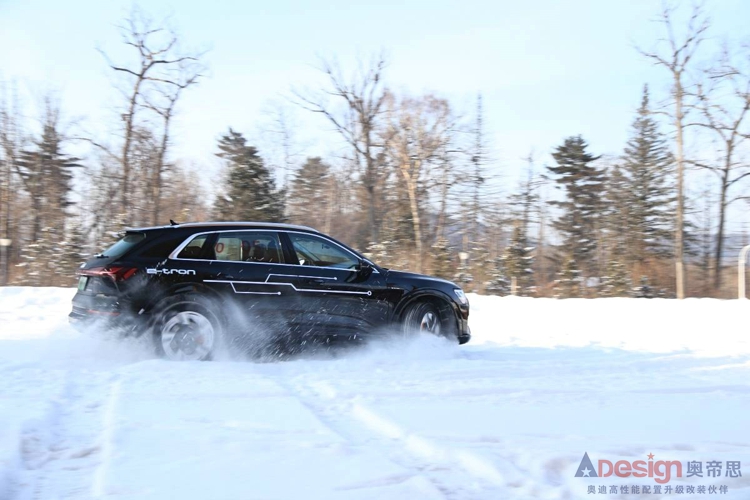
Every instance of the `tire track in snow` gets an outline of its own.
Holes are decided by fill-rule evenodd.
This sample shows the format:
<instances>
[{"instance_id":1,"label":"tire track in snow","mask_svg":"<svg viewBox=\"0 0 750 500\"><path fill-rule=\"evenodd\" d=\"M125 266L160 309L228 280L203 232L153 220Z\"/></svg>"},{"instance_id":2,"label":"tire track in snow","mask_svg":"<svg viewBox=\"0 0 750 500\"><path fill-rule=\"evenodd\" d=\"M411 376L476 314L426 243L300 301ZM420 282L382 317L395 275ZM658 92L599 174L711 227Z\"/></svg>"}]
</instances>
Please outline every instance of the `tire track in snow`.
<instances>
[{"instance_id":1,"label":"tire track in snow","mask_svg":"<svg viewBox=\"0 0 750 500\"><path fill-rule=\"evenodd\" d=\"M405 429L354 400L343 400L329 383L299 381L299 377L293 386L285 382L279 382L296 395L303 404L331 429L353 444L369 449L377 449L392 462L430 481L446 499L481 498L510 489L518 494L519 477L509 478L481 456L471 452L444 446ZM329 403L321 406L321 401Z\"/></svg>"},{"instance_id":2,"label":"tire track in snow","mask_svg":"<svg viewBox=\"0 0 750 500\"><path fill-rule=\"evenodd\" d=\"M274 381L296 399L324 425L335 434L342 437L345 441L359 448L377 452L386 459L400 468L405 469L408 473L390 478L390 485L416 478L420 478L432 486L436 494L447 500L454 498L446 487L425 473L421 468L394 458L389 454L385 454L372 445L374 440L363 439L361 434L348 431L341 421L339 412L322 407L319 403L321 398L314 397L313 393L323 392L322 399L333 402L336 397L335 391L329 386L321 386L316 390L312 389L306 385L289 383L286 379L274 376ZM353 490L381 485L386 483L375 484L369 483L356 483L351 485L346 489ZM337 403L334 408L338 407Z\"/></svg>"},{"instance_id":3,"label":"tire track in snow","mask_svg":"<svg viewBox=\"0 0 750 500\"><path fill-rule=\"evenodd\" d=\"M100 462L95 472L91 488L91 493L94 498L103 498L106 494L105 490L106 478L109 471L109 467L113 452L114 445L113 438L115 427L115 420L117 413L121 391L121 380L115 379L110 383L102 417L102 430L99 437L100 438L101 456Z\"/></svg>"},{"instance_id":4,"label":"tire track in snow","mask_svg":"<svg viewBox=\"0 0 750 500\"><path fill-rule=\"evenodd\" d=\"M109 385L110 374L66 371L62 391L50 399L48 408L40 418L30 420L25 423L21 437L21 463L25 479L16 492L15 498L22 499L75 498L87 499L91 497L91 479L101 456L101 415L104 405L105 388Z\"/></svg>"}]
</instances>

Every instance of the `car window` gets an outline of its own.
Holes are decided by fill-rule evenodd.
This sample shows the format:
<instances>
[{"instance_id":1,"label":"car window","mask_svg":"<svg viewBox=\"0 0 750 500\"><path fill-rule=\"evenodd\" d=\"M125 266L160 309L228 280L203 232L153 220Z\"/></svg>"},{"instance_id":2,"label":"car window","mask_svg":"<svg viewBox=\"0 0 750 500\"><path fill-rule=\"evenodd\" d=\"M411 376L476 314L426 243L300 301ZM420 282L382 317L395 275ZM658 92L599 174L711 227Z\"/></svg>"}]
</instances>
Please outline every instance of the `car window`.
<instances>
[{"instance_id":1,"label":"car window","mask_svg":"<svg viewBox=\"0 0 750 500\"><path fill-rule=\"evenodd\" d=\"M359 260L356 256L327 240L315 236L291 233L288 234L290 238L299 263L303 265L322 267L335 267L345 269L353 269L359 264Z\"/></svg>"},{"instance_id":2,"label":"car window","mask_svg":"<svg viewBox=\"0 0 750 500\"><path fill-rule=\"evenodd\" d=\"M277 233L266 231L240 231L228 233L220 233L213 247L213 251L215 260L242 262L253 262L282 263L282 257L280 241Z\"/></svg>"},{"instance_id":3,"label":"car window","mask_svg":"<svg viewBox=\"0 0 750 500\"><path fill-rule=\"evenodd\" d=\"M202 254L202 250L208 236L209 235L199 235L194 238L189 242L187 246L182 249L176 258L195 259L200 259Z\"/></svg>"},{"instance_id":4,"label":"car window","mask_svg":"<svg viewBox=\"0 0 750 500\"><path fill-rule=\"evenodd\" d=\"M113 259L121 257L132 249L142 241L146 239L146 234L143 233L127 232L124 237L106 250L97 255L100 257L111 258Z\"/></svg>"},{"instance_id":5,"label":"car window","mask_svg":"<svg viewBox=\"0 0 750 500\"><path fill-rule=\"evenodd\" d=\"M185 236L183 235L166 235L152 244L147 246L138 252L139 257L152 258L163 258L167 257L178 247L183 243Z\"/></svg>"}]
</instances>

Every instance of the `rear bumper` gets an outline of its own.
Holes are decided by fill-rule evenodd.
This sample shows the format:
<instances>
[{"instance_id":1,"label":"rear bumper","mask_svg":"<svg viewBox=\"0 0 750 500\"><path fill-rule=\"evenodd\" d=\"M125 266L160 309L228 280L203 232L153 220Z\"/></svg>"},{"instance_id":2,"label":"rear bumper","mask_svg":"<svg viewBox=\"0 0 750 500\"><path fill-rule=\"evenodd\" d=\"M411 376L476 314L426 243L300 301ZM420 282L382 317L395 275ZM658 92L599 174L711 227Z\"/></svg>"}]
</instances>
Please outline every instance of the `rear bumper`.
<instances>
[{"instance_id":1,"label":"rear bumper","mask_svg":"<svg viewBox=\"0 0 750 500\"><path fill-rule=\"evenodd\" d=\"M69 323L77 329L82 331L93 324L117 327L123 322L119 317L120 316L109 313L103 313L93 310L81 310L75 307L68 316Z\"/></svg>"},{"instance_id":2,"label":"rear bumper","mask_svg":"<svg viewBox=\"0 0 750 500\"><path fill-rule=\"evenodd\" d=\"M72 310L68 317L70 324L79 330L84 330L94 325L106 328L130 328L134 323L132 316L123 311L119 302L116 297L105 296L101 295L87 295L79 293L74 296L72 303Z\"/></svg>"}]
</instances>

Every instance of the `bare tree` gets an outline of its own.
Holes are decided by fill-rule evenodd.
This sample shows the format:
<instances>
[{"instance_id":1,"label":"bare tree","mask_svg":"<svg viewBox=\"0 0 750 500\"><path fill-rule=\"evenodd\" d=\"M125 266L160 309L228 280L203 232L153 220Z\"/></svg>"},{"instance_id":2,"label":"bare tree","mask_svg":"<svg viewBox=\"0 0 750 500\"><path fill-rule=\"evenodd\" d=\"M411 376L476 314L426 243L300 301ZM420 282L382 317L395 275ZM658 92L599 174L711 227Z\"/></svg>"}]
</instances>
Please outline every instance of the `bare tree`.
<instances>
[{"instance_id":1,"label":"bare tree","mask_svg":"<svg viewBox=\"0 0 750 500\"><path fill-rule=\"evenodd\" d=\"M289 177L298 166L299 160L303 157L306 146L300 142L297 132L301 127L298 121L294 110L290 108L288 102L269 101L263 110L264 118L260 126L260 135L266 146L259 149L267 154L273 157L273 166L281 170L281 187L285 187Z\"/></svg>"},{"instance_id":2,"label":"bare tree","mask_svg":"<svg viewBox=\"0 0 750 500\"><path fill-rule=\"evenodd\" d=\"M151 223L155 225L159 223L163 182L164 175L167 168L166 158L170 140L170 129L175 112L176 105L183 91L197 82L202 77L203 65L191 58L178 63L175 74L167 86L158 89L156 99L149 97L145 100L147 107L159 115L162 121L162 132L155 165L153 165L150 178L152 207L151 205Z\"/></svg>"},{"instance_id":3,"label":"bare tree","mask_svg":"<svg viewBox=\"0 0 750 500\"><path fill-rule=\"evenodd\" d=\"M431 168L436 164L442 163L444 159L438 154L445 151L450 140L453 124L448 101L428 95L420 99L405 98L398 102L393 98L389 98L388 127L384 132L384 141L391 161L396 166L408 196L416 253L414 263L417 272L421 272L423 256L423 243L424 239L422 219L420 215L421 195L428 180Z\"/></svg>"},{"instance_id":4,"label":"bare tree","mask_svg":"<svg viewBox=\"0 0 750 500\"><path fill-rule=\"evenodd\" d=\"M704 41L706 32L709 27L709 20L704 16L702 6L695 5L685 28L685 33L680 36L675 33L673 19L677 8L669 6L664 7L659 20L666 32L666 38L659 41L661 45L667 45L666 51L658 47L651 51L638 49L641 54L668 71L672 79L672 92L671 111L665 112L673 122L676 137L675 141L677 170L677 199L675 241L676 296L680 299L685 298L684 255L684 182L685 159L684 146L685 120L688 70L700 45Z\"/></svg>"},{"instance_id":5,"label":"bare tree","mask_svg":"<svg viewBox=\"0 0 750 500\"><path fill-rule=\"evenodd\" d=\"M439 152L440 161L437 170L437 176L434 184L437 189L438 195L438 206L437 223L435 233L435 241L441 240L446 238L445 229L448 210L449 192L457 181L454 167L450 157L451 151L446 148Z\"/></svg>"},{"instance_id":6,"label":"bare tree","mask_svg":"<svg viewBox=\"0 0 750 500\"><path fill-rule=\"evenodd\" d=\"M481 194L482 187L485 181L484 174L484 168L487 160L486 147L484 137L484 113L482 96L480 93L477 97L476 122L474 133L475 142L471 161L473 168L470 177L471 190L472 190L470 210L471 214L469 233L472 242L476 242L479 237L479 222L482 205Z\"/></svg>"},{"instance_id":7,"label":"bare tree","mask_svg":"<svg viewBox=\"0 0 750 500\"><path fill-rule=\"evenodd\" d=\"M328 78L329 87L317 92L293 92L298 103L307 110L324 115L345 141L353 150L356 163L360 168L360 178L367 195L367 208L370 237L373 243L379 241L378 196L378 189L384 177L384 166L379 156L382 151L382 145L377 139L387 93L383 83L383 75L386 65L385 57L381 55L372 59L366 67L361 64L355 75L348 79L344 77L337 63L323 60L321 69ZM335 103L330 102L330 97L334 98Z\"/></svg>"},{"instance_id":8,"label":"bare tree","mask_svg":"<svg viewBox=\"0 0 750 500\"><path fill-rule=\"evenodd\" d=\"M740 195L731 196L730 190L741 181L750 175L750 166L737 157L741 145L750 138L750 129L747 124L750 113L750 57L750 50L745 54L747 59L744 65L734 63L728 49L725 48L718 67L706 71L708 85L699 85L697 95L698 100L697 107L700 111L702 120L691 124L704 128L711 132L717 140L720 158L718 164L701 161L691 161L690 163L714 173L719 180L718 223L713 266L713 285L715 290L719 290L721 285L721 262L724 245L724 238L727 208L733 203L748 197Z\"/></svg>"},{"instance_id":9,"label":"bare tree","mask_svg":"<svg viewBox=\"0 0 750 500\"><path fill-rule=\"evenodd\" d=\"M163 96L172 96L166 98L167 104L160 107L163 119L168 114L169 118L163 121L167 132L174 107L181 90L196 82L201 72L191 67L199 63L202 53L186 54L180 50L178 35L173 31L162 26L158 26L143 12L136 7L120 28L123 43L133 49L136 54L136 61L131 64L121 64L111 61L107 54L100 50L115 73L123 76L126 86L123 92L126 102L125 109L122 114L123 128L123 142L118 158L122 168L120 199L121 210L126 213L130 207L130 195L132 191L131 171L132 167L131 155L138 122L137 115L140 110L148 106L148 94L158 88ZM163 136L168 142L168 132Z\"/></svg>"},{"instance_id":10,"label":"bare tree","mask_svg":"<svg viewBox=\"0 0 750 500\"><path fill-rule=\"evenodd\" d=\"M19 105L15 85L10 91L10 98L7 87L4 83L0 88L0 153L2 170L0 206L0 218L2 222L3 238L14 240L18 229L14 216L18 195L13 185L14 177L13 173L25 141L21 127ZM2 277L1 285L6 285L9 277L11 259L8 254L9 248L0 248L2 255L1 269Z\"/></svg>"}]
</instances>

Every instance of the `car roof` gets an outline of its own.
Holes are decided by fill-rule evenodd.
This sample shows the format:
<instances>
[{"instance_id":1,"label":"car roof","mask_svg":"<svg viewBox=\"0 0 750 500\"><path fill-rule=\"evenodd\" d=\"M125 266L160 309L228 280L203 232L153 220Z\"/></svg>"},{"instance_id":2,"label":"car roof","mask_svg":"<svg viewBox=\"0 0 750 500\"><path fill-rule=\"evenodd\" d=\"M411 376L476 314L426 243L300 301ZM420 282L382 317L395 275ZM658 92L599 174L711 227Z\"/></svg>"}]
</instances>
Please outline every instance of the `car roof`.
<instances>
[{"instance_id":1,"label":"car roof","mask_svg":"<svg viewBox=\"0 0 750 500\"><path fill-rule=\"evenodd\" d=\"M127 228L128 231L145 231L167 229L178 229L193 228L210 230L215 229L227 228L227 227L239 229L288 229L299 230L316 233L320 233L316 229L306 226L290 224L266 222L242 221L232 221L228 222L192 222L160 226L131 228Z\"/></svg>"}]
</instances>

